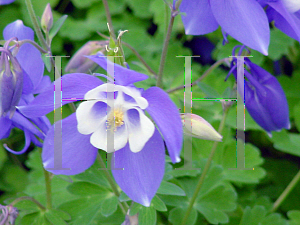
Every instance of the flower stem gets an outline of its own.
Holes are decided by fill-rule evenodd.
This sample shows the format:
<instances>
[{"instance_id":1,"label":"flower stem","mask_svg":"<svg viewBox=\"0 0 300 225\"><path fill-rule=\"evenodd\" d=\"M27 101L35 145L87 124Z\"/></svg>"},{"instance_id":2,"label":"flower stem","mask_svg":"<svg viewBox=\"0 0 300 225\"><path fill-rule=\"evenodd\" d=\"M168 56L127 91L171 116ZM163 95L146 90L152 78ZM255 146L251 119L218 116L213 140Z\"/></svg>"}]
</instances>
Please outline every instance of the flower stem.
<instances>
[{"instance_id":1,"label":"flower stem","mask_svg":"<svg viewBox=\"0 0 300 225\"><path fill-rule=\"evenodd\" d=\"M217 142L215 141L212 147L210 155L207 161L199 180L194 193L190 201L188 208L182 221L181 225L186 225L188 219L192 209L197 197L200 190L202 186L206 176L208 172L212 161L219 142ZM218 133L221 133L224 127L228 111L228 108L224 111L223 116L218 129Z\"/></svg>"},{"instance_id":2,"label":"flower stem","mask_svg":"<svg viewBox=\"0 0 300 225\"><path fill-rule=\"evenodd\" d=\"M39 40L39 41L44 49L48 49L48 47L41 30L35 14L34 11L33 6L31 0L25 0L25 1L29 14L30 17L36 34Z\"/></svg>"},{"instance_id":3,"label":"flower stem","mask_svg":"<svg viewBox=\"0 0 300 225\"><path fill-rule=\"evenodd\" d=\"M146 62L138 52L130 45L129 44L122 41L122 45L123 44L131 50L137 57L141 62L147 69L148 71L156 77L157 77L157 74L152 69Z\"/></svg>"},{"instance_id":4,"label":"flower stem","mask_svg":"<svg viewBox=\"0 0 300 225\"><path fill-rule=\"evenodd\" d=\"M195 81L190 85L193 86L204 79L206 77L215 69L223 63L228 61L231 58L225 58L223 59L222 59L216 62L208 69L204 72L202 76L201 76ZM167 90L166 92L169 93L182 89L184 89L185 85L180 85L182 86L179 86L175 88Z\"/></svg>"},{"instance_id":5,"label":"flower stem","mask_svg":"<svg viewBox=\"0 0 300 225\"><path fill-rule=\"evenodd\" d=\"M178 14L178 10L182 0L178 0L176 3L174 9L172 6L171 15L171 16L167 31L165 38L165 39L162 52L159 69L157 82L156 85L157 86L162 88L162 82L163 72L165 64L166 58L167 53L170 40L173 27L175 18Z\"/></svg>"},{"instance_id":6,"label":"flower stem","mask_svg":"<svg viewBox=\"0 0 300 225\"><path fill-rule=\"evenodd\" d=\"M44 49L35 42L29 39L25 39L21 41L19 41L19 46L24 45L22 44L28 43L32 45L36 48L42 53L48 53L48 51Z\"/></svg>"},{"instance_id":7,"label":"flower stem","mask_svg":"<svg viewBox=\"0 0 300 225\"><path fill-rule=\"evenodd\" d=\"M271 212L275 212L282 203L294 188L296 186L300 179L300 169L298 172L286 188L275 202L272 207Z\"/></svg>"},{"instance_id":8,"label":"flower stem","mask_svg":"<svg viewBox=\"0 0 300 225\"><path fill-rule=\"evenodd\" d=\"M164 43L161 57L157 81L156 86L161 87L162 87L162 82L163 72L165 64L166 58L167 53L170 40L171 35L174 22L175 18L175 16L171 15L170 21L168 27L167 32Z\"/></svg>"},{"instance_id":9,"label":"flower stem","mask_svg":"<svg viewBox=\"0 0 300 225\"><path fill-rule=\"evenodd\" d=\"M51 186L51 182L50 173L43 168L45 180L46 192L47 205L47 209L52 209L52 201Z\"/></svg>"},{"instance_id":10,"label":"flower stem","mask_svg":"<svg viewBox=\"0 0 300 225\"><path fill-rule=\"evenodd\" d=\"M102 0L104 5L106 16L110 31L110 35L112 35L113 39L116 39L115 32L114 34L114 29L112 23L111 15L109 9L108 3L107 0Z\"/></svg>"},{"instance_id":11,"label":"flower stem","mask_svg":"<svg viewBox=\"0 0 300 225\"><path fill-rule=\"evenodd\" d=\"M24 196L20 197L14 200L10 205L13 206L19 202L22 201L27 200L31 201L37 205L41 210L45 211L46 209L42 204L33 198L29 196Z\"/></svg>"},{"instance_id":12,"label":"flower stem","mask_svg":"<svg viewBox=\"0 0 300 225\"><path fill-rule=\"evenodd\" d=\"M104 170L103 170L108 181L115 195L118 197L120 196L120 194L116 185L112 178L107 169L106 168L105 170L106 166L102 158L98 152L97 156L97 160L100 164L103 169L104 167ZM122 202L119 202L119 204L122 210L125 215L129 208L128 204L125 202L124 201L122 205Z\"/></svg>"}]
</instances>

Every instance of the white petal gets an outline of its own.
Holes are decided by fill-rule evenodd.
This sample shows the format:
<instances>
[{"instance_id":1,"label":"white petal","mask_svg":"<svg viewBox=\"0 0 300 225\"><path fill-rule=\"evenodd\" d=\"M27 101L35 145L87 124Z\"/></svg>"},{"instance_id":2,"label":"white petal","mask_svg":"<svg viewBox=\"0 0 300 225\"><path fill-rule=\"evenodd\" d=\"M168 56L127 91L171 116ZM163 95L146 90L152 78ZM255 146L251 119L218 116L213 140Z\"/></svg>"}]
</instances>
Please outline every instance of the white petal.
<instances>
[{"instance_id":1,"label":"white petal","mask_svg":"<svg viewBox=\"0 0 300 225\"><path fill-rule=\"evenodd\" d=\"M155 129L155 127L151 120L147 117L141 109L137 108L133 109L131 109L126 112L126 118L125 122L128 128L129 138L129 146L131 151L133 152L137 152L141 151L149 139L153 136Z\"/></svg>"},{"instance_id":2,"label":"white petal","mask_svg":"<svg viewBox=\"0 0 300 225\"><path fill-rule=\"evenodd\" d=\"M107 132L106 127L106 122L105 122L103 123L102 123L98 130L94 132L91 136L90 141L93 146L102 150L107 151L107 133L112 131L108 130ZM123 126L117 128L117 130L114 134L114 150L110 151L109 152L109 153L112 152L122 149L127 144L128 140L128 132L126 126L123 125Z\"/></svg>"},{"instance_id":3,"label":"white petal","mask_svg":"<svg viewBox=\"0 0 300 225\"><path fill-rule=\"evenodd\" d=\"M142 97L140 92L136 88L132 87L128 87L117 85L110 83L106 83L95 88L86 93L84 98L87 99L97 99L102 100L106 103L106 92L114 92L118 91L119 92L123 92L128 95L132 97L136 102L137 103L133 105L139 106L142 110L148 107L148 103L146 99ZM125 102L123 98L122 100L124 104L128 104L130 103Z\"/></svg>"},{"instance_id":4,"label":"white petal","mask_svg":"<svg viewBox=\"0 0 300 225\"><path fill-rule=\"evenodd\" d=\"M300 11L300 1L298 0L282 0L284 4L288 10L289 12L294 13L298 11L299 9Z\"/></svg>"},{"instance_id":5,"label":"white petal","mask_svg":"<svg viewBox=\"0 0 300 225\"><path fill-rule=\"evenodd\" d=\"M107 111L110 107L106 105L106 103L99 101L93 100L90 101L86 101L81 103L77 109L76 112L76 116L78 124L77 128L80 134L90 134L96 131L100 125L102 120L106 121L107 115Z\"/></svg>"}]
</instances>

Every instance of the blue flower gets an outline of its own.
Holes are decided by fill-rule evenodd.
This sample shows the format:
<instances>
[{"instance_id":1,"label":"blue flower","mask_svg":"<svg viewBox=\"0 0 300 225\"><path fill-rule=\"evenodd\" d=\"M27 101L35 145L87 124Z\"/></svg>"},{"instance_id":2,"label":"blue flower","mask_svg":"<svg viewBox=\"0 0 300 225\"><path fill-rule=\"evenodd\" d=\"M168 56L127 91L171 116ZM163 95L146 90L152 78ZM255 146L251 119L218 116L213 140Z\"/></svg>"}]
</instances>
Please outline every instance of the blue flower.
<instances>
[{"instance_id":1,"label":"blue flower","mask_svg":"<svg viewBox=\"0 0 300 225\"><path fill-rule=\"evenodd\" d=\"M27 150L31 142L40 147L42 147L41 143L37 138L37 137L43 140L51 124L45 116L40 117L29 120L19 112L18 107L25 106L34 99L34 95L40 92L51 83L48 76L43 76L44 68L44 64L41 58L40 52L30 44L26 43L21 46L15 45L14 46L13 52L17 52L15 57L21 69L23 80L22 87L18 86L16 92L20 94L17 101L11 101L9 112L5 113L0 116L0 140L9 137L11 129L18 128L24 131L25 139L25 146L20 152L16 152L4 145L7 150L15 154L22 154ZM22 20L18 20L4 27L3 35L5 40L19 40L29 39L34 41L34 33L32 29L23 25ZM10 96L3 96L7 100Z\"/></svg>"},{"instance_id":2,"label":"blue flower","mask_svg":"<svg viewBox=\"0 0 300 225\"><path fill-rule=\"evenodd\" d=\"M272 131L279 131L284 128L289 130L290 126L289 117L289 112L287 100L284 92L280 84L276 78L268 72L259 66L253 63L247 58L245 58L245 64L249 70L245 69L244 72L246 78L245 83L245 87L244 91L245 97L245 105L249 113L254 120L270 135ZM231 69L228 75L229 76L232 72L237 80L237 60L238 59L234 58L231 64Z\"/></svg>"},{"instance_id":3,"label":"blue flower","mask_svg":"<svg viewBox=\"0 0 300 225\"><path fill-rule=\"evenodd\" d=\"M107 132L112 132L114 136L115 160L115 168L124 168L124 170L112 170L114 178L123 191L133 200L148 207L163 179L165 163L165 143L173 163L179 162L183 136L183 130L180 116L177 108L164 91L157 87L152 87L146 90L136 88L132 83L148 79L145 75L114 64L115 78L115 84L103 82L95 76L79 73L65 75L53 83L62 82L62 92L63 104L74 101L70 98L86 100L80 104L75 113L62 120L62 166L72 170L48 170L55 174L71 175L80 173L89 168L95 162L98 148L107 151ZM28 116L42 116L53 110L53 85L34 99L28 106L20 107L21 112ZM54 127L52 127L45 138L42 156L45 169L54 167ZM97 56L89 56L89 58L105 69L107 68L106 58ZM108 89L114 88L115 97L112 105L107 98ZM145 115L145 110L151 115L152 120ZM109 60L109 64L113 65Z\"/></svg>"},{"instance_id":4,"label":"blue flower","mask_svg":"<svg viewBox=\"0 0 300 225\"><path fill-rule=\"evenodd\" d=\"M214 31L218 28L219 24L224 31L240 42L266 55L268 54L268 49L270 38L270 30L267 16L261 5L255 0L183 0L180 7L180 11L183 12L182 18L185 28L186 34L195 35L203 35Z\"/></svg>"},{"instance_id":5,"label":"blue flower","mask_svg":"<svg viewBox=\"0 0 300 225\"><path fill-rule=\"evenodd\" d=\"M11 3L15 1L16 0L0 0L0 5L6 5Z\"/></svg>"},{"instance_id":6,"label":"blue flower","mask_svg":"<svg viewBox=\"0 0 300 225\"><path fill-rule=\"evenodd\" d=\"M300 42L300 1L296 0L260 0L260 3L264 6L268 6L266 12L270 22L274 20L274 25L283 32L292 38Z\"/></svg>"}]
</instances>

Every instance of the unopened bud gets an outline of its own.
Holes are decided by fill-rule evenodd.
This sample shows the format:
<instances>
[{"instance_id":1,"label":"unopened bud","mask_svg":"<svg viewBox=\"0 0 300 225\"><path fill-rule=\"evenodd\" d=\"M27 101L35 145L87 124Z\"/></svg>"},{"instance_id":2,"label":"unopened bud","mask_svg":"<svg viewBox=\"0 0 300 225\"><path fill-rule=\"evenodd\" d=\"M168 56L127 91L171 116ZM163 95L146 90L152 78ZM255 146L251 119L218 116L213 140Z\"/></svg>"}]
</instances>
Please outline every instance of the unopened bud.
<instances>
[{"instance_id":1,"label":"unopened bud","mask_svg":"<svg viewBox=\"0 0 300 225\"><path fill-rule=\"evenodd\" d=\"M53 22L53 17L51 7L49 3L46 6L41 19L41 23L42 29L45 31L43 32L47 32L52 28Z\"/></svg>"},{"instance_id":2,"label":"unopened bud","mask_svg":"<svg viewBox=\"0 0 300 225\"><path fill-rule=\"evenodd\" d=\"M211 126L211 124L201 117L197 115L188 113L182 113L181 116L182 121L184 128L184 134L197 138L207 140L217 141L221 142L223 137ZM191 121L191 126L185 126L186 121L190 121L189 120Z\"/></svg>"},{"instance_id":3,"label":"unopened bud","mask_svg":"<svg viewBox=\"0 0 300 225\"><path fill-rule=\"evenodd\" d=\"M100 51L104 52L105 50L105 46L109 43L106 41L89 41L79 49L71 59L67 65L65 71L67 72L71 72L86 73L93 69L93 68L97 66L98 65L91 60L84 56L93 55Z\"/></svg>"},{"instance_id":4,"label":"unopened bud","mask_svg":"<svg viewBox=\"0 0 300 225\"><path fill-rule=\"evenodd\" d=\"M12 56L8 49L0 48L1 53L0 60L0 117L5 116L9 111L11 118L16 108L15 107L19 102L22 94L23 86L23 73L21 68L16 58Z\"/></svg>"}]
</instances>

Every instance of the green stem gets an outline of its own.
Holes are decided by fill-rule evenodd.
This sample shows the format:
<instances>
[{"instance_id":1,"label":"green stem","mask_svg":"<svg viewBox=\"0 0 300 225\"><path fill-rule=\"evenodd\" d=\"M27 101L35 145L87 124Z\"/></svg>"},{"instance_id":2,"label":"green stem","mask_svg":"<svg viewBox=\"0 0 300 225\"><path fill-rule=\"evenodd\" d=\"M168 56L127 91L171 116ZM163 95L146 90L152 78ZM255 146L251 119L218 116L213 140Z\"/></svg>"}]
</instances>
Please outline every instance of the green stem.
<instances>
[{"instance_id":1,"label":"green stem","mask_svg":"<svg viewBox=\"0 0 300 225\"><path fill-rule=\"evenodd\" d=\"M148 71L156 77L157 77L157 74L152 69L146 62L138 52L130 45L129 44L122 41L122 45L123 44L131 50L137 57L141 62L147 69Z\"/></svg>"},{"instance_id":2,"label":"green stem","mask_svg":"<svg viewBox=\"0 0 300 225\"><path fill-rule=\"evenodd\" d=\"M120 196L120 194L116 185L111 176L106 168L106 166L102 158L98 152L97 156L97 160L100 164L103 169L104 167L104 170L103 170L106 177L115 195L118 197ZM120 201L119 204L122 210L125 215L129 208L128 204L125 202L123 202L123 205Z\"/></svg>"},{"instance_id":3,"label":"green stem","mask_svg":"<svg viewBox=\"0 0 300 225\"><path fill-rule=\"evenodd\" d=\"M202 186L206 176L208 172L214 156L217 146L219 142L214 142L213 146L212 147L210 155L207 161L199 180L194 193L190 201L188 208L182 221L181 225L185 225L186 224L192 209L200 190ZM224 111L223 116L221 122L218 129L218 133L221 133L224 127L226 118L228 112L228 108Z\"/></svg>"},{"instance_id":4,"label":"green stem","mask_svg":"<svg viewBox=\"0 0 300 225\"><path fill-rule=\"evenodd\" d=\"M45 180L46 192L47 205L47 209L52 209L52 203L51 188L51 182L50 173L43 168Z\"/></svg>"},{"instance_id":5,"label":"green stem","mask_svg":"<svg viewBox=\"0 0 300 225\"><path fill-rule=\"evenodd\" d=\"M201 76L195 81L190 85L193 86L204 79L206 77L215 69L223 63L229 60L231 58L225 58L223 59L222 59L214 63L210 68L206 70L202 76ZM166 92L169 93L179 90L186 88L184 87L186 86L183 85L179 86L175 88L167 90Z\"/></svg>"},{"instance_id":6,"label":"green stem","mask_svg":"<svg viewBox=\"0 0 300 225\"><path fill-rule=\"evenodd\" d=\"M29 196L24 196L20 197L14 200L10 205L13 206L19 202L22 201L27 200L31 201L37 205L41 210L45 211L46 209L42 204L33 198Z\"/></svg>"},{"instance_id":7,"label":"green stem","mask_svg":"<svg viewBox=\"0 0 300 225\"><path fill-rule=\"evenodd\" d=\"M167 53L170 40L171 35L174 22L175 18L172 14L170 20L168 27L167 32L164 43L161 57L159 69L157 82L156 85L157 86L162 88L162 82L163 72L165 64L166 58Z\"/></svg>"},{"instance_id":8,"label":"green stem","mask_svg":"<svg viewBox=\"0 0 300 225\"><path fill-rule=\"evenodd\" d=\"M162 88L162 82L163 72L165 64L166 58L167 53L170 40L173 27L175 18L178 14L178 10L182 0L178 0L175 5L175 9L172 9L171 12L171 16L167 31L165 38L165 39L162 52L159 69L157 82L156 85L157 86Z\"/></svg>"},{"instance_id":9,"label":"green stem","mask_svg":"<svg viewBox=\"0 0 300 225\"><path fill-rule=\"evenodd\" d=\"M42 53L48 53L48 51L44 49L35 42L29 39L25 39L21 41L19 41L19 46L24 45L22 44L28 43L32 45L36 48Z\"/></svg>"},{"instance_id":10,"label":"green stem","mask_svg":"<svg viewBox=\"0 0 300 225\"><path fill-rule=\"evenodd\" d=\"M300 178L300 171L298 171L298 172L290 183L286 188L275 202L271 210L271 212L275 212L282 203L287 197L297 184L299 182Z\"/></svg>"},{"instance_id":11,"label":"green stem","mask_svg":"<svg viewBox=\"0 0 300 225\"><path fill-rule=\"evenodd\" d=\"M36 17L31 0L25 0L26 5L29 13L29 15L33 24L34 29L37 36L39 40L39 41L44 49L48 49L48 47L45 40Z\"/></svg>"},{"instance_id":12,"label":"green stem","mask_svg":"<svg viewBox=\"0 0 300 225\"><path fill-rule=\"evenodd\" d=\"M121 43L130 49L136 56L147 69L148 71L156 77L157 77L157 76L156 72L152 69L142 57L131 45L125 42L121 41ZM105 39L109 40L111 38L99 32L97 32L99 35Z\"/></svg>"},{"instance_id":13,"label":"green stem","mask_svg":"<svg viewBox=\"0 0 300 225\"><path fill-rule=\"evenodd\" d=\"M112 35L113 39L116 39L116 36L115 35L113 26L111 16L109 9L108 3L107 0L102 0L104 5L106 16L110 31L110 35Z\"/></svg>"}]
</instances>

